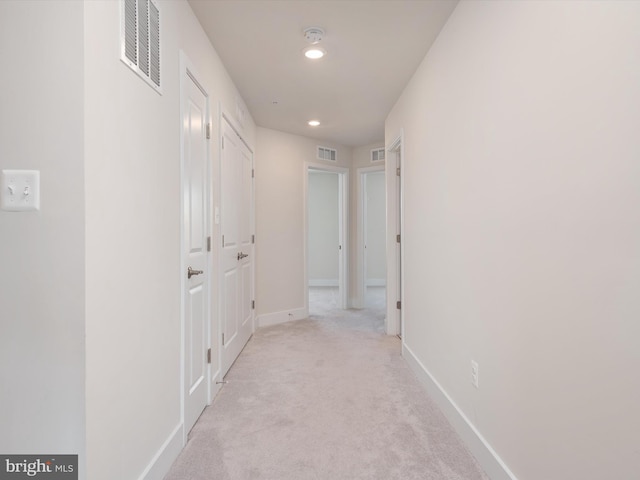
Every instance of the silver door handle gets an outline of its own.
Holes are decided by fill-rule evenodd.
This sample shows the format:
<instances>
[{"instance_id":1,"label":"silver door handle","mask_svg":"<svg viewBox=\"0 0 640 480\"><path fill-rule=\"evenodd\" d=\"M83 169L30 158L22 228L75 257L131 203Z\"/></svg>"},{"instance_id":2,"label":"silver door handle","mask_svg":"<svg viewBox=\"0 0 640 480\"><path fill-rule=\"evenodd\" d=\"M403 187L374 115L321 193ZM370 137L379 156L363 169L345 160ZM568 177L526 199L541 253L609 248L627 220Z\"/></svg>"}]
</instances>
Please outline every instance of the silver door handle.
<instances>
[{"instance_id":1,"label":"silver door handle","mask_svg":"<svg viewBox=\"0 0 640 480\"><path fill-rule=\"evenodd\" d=\"M188 270L188 276L189 280L192 276L196 275L199 275L203 273L203 270L196 270L192 269L189 265Z\"/></svg>"},{"instance_id":2,"label":"silver door handle","mask_svg":"<svg viewBox=\"0 0 640 480\"><path fill-rule=\"evenodd\" d=\"M237 255L237 259L238 261L249 256L248 254L244 254L243 252L239 252Z\"/></svg>"}]
</instances>

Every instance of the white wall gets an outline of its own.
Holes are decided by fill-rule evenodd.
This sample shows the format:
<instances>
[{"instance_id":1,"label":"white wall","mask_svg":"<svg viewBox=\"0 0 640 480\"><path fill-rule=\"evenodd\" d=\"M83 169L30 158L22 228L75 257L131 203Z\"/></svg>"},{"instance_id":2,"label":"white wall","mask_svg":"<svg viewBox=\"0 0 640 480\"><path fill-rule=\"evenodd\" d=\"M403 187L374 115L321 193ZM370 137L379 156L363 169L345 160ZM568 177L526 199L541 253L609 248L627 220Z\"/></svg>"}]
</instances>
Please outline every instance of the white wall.
<instances>
[{"instance_id":1,"label":"white wall","mask_svg":"<svg viewBox=\"0 0 640 480\"><path fill-rule=\"evenodd\" d=\"M83 87L83 2L43 2L2 1L0 10L0 169L37 169L41 176L41 211L20 213L0 211L0 411L0 452L7 454L47 454L56 453L79 454L80 477L84 479L85 439L84 252Z\"/></svg>"},{"instance_id":2,"label":"white wall","mask_svg":"<svg viewBox=\"0 0 640 480\"><path fill-rule=\"evenodd\" d=\"M365 177L366 185L366 272L365 282L369 285L379 285L385 281L386 277L386 219L385 196L385 171L367 173Z\"/></svg>"},{"instance_id":3,"label":"white wall","mask_svg":"<svg viewBox=\"0 0 640 480\"><path fill-rule=\"evenodd\" d=\"M323 162L316 159L316 146L321 145L337 149L337 162L324 162L325 165L348 167L351 161L351 148L264 128L257 128L256 145L256 265L256 313L263 319L269 317L277 321L291 313L295 316L304 314L306 294L304 287L304 263L305 222L304 201L305 162Z\"/></svg>"},{"instance_id":4,"label":"white wall","mask_svg":"<svg viewBox=\"0 0 640 480\"><path fill-rule=\"evenodd\" d=\"M638 66L640 2L506 2L472 1L460 3L386 121L387 144L404 129L405 259L405 346L432 376L519 480L635 478L640 470L639 357L640 317L640 217L637 211L640 200L640 70ZM479 390L470 383L470 359L479 361Z\"/></svg>"},{"instance_id":5,"label":"white wall","mask_svg":"<svg viewBox=\"0 0 640 480\"><path fill-rule=\"evenodd\" d=\"M85 62L86 170L87 414L88 479L101 480L138 478L152 465L157 454L161 461L150 471L149 478L161 478L163 462L172 461L176 446L181 446L180 365L180 280L183 273L180 269L180 49L184 51L199 73L199 80L210 94L213 132L219 132L218 103L226 111L235 113L238 93L187 3L183 1L160 1L163 32L162 69L163 95L159 95L119 60L119 1L93 1L85 3ZM218 135L214 134L211 143L214 172L218 172ZM251 144L254 138L254 125L248 116L244 133ZM216 347L218 331L212 331L214 371L219 367ZM217 175L211 184L218 203L219 190ZM217 283L214 276L213 306L217 305ZM218 311L212 312L215 327ZM219 258L215 249L211 258Z\"/></svg>"},{"instance_id":6,"label":"white wall","mask_svg":"<svg viewBox=\"0 0 640 480\"><path fill-rule=\"evenodd\" d=\"M308 273L310 285L327 286L338 285L339 267L339 254L338 250L339 240L339 178L337 173L317 171L309 172L308 185Z\"/></svg>"}]
</instances>

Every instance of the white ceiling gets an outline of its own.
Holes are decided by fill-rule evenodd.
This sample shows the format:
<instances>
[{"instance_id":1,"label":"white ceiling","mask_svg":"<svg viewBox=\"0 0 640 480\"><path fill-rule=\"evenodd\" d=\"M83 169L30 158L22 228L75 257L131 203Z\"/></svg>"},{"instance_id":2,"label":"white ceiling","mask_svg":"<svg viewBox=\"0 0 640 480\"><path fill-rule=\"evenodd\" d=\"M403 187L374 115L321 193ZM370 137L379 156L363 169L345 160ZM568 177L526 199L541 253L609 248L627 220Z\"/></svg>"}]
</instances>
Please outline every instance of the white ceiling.
<instances>
[{"instance_id":1,"label":"white ceiling","mask_svg":"<svg viewBox=\"0 0 640 480\"><path fill-rule=\"evenodd\" d=\"M189 0L190 4L229 72L256 123L260 126L352 146L360 146L384 140L384 120L456 5L457 0L203 0ZM309 45L303 35L303 29L312 26L322 27L326 32L320 45L329 52L323 59L312 61L304 58L302 50ZM307 125L310 119L319 119L323 124L314 128Z\"/></svg>"}]
</instances>

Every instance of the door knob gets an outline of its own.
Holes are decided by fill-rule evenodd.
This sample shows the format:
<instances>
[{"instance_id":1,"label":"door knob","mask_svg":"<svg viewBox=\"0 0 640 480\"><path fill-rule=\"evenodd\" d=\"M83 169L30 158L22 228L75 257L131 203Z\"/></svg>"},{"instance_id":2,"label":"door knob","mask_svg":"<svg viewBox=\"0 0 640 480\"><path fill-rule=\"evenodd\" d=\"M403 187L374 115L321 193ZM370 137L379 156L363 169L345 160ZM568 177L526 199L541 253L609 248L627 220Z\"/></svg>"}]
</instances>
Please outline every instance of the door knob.
<instances>
[{"instance_id":1,"label":"door knob","mask_svg":"<svg viewBox=\"0 0 640 480\"><path fill-rule=\"evenodd\" d=\"M189 265L188 270L188 276L189 280L192 276L196 275L199 275L203 273L203 270L196 270L192 269Z\"/></svg>"},{"instance_id":2,"label":"door knob","mask_svg":"<svg viewBox=\"0 0 640 480\"><path fill-rule=\"evenodd\" d=\"M238 261L249 256L248 254L244 254L243 252L239 252L237 255L237 259Z\"/></svg>"}]
</instances>

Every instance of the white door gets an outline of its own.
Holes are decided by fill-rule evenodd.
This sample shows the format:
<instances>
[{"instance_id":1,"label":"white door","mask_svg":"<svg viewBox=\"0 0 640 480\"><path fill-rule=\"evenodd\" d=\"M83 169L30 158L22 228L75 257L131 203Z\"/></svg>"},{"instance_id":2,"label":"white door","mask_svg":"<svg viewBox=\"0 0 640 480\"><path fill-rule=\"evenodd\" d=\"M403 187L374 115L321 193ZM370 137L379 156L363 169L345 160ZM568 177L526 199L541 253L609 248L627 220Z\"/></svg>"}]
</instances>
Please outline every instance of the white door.
<instances>
[{"instance_id":1,"label":"white door","mask_svg":"<svg viewBox=\"0 0 640 480\"><path fill-rule=\"evenodd\" d=\"M209 203L209 191L207 178L208 168L208 149L206 132L208 119L208 99L189 73L185 71L183 75L182 117L183 205L183 264L184 286L183 290L184 326L184 407L185 433L191 430L207 403L207 358L209 323L209 299L208 292L209 280L207 246L208 227L207 210Z\"/></svg>"},{"instance_id":2,"label":"white door","mask_svg":"<svg viewBox=\"0 0 640 480\"><path fill-rule=\"evenodd\" d=\"M222 280L221 278L220 304L222 319L222 375L225 375L253 333L253 273L254 269L253 226L253 156L249 149L227 121L223 118L222 127L221 185Z\"/></svg>"}]
</instances>

